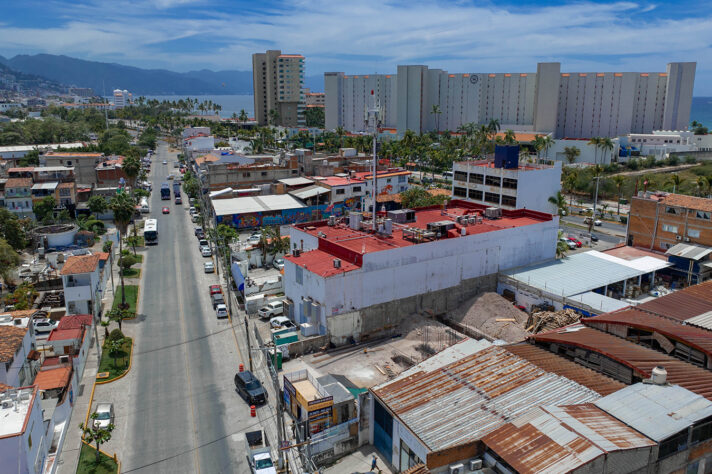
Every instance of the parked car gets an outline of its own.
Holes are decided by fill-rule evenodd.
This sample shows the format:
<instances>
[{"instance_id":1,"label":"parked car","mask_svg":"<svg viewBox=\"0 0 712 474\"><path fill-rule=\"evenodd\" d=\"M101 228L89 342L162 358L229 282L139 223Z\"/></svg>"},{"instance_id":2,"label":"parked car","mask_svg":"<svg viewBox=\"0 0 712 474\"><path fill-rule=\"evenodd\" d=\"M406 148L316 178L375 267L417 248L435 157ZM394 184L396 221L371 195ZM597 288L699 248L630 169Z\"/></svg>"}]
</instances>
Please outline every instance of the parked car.
<instances>
[{"instance_id":1,"label":"parked car","mask_svg":"<svg viewBox=\"0 0 712 474\"><path fill-rule=\"evenodd\" d=\"M284 259L282 258L276 258L278 259L274 259L273 264L274 268L281 271L284 267Z\"/></svg>"},{"instance_id":2,"label":"parked car","mask_svg":"<svg viewBox=\"0 0 712 474\"><path fill-rule=\"evenodd\" d=\"M173 180L175 178L174 175L170 174L169 174L166 179L169 180Z\"/></svg>"},{"instance_id":3,"label":"parked car","mask_svg":"<svg viewBox=\"0 0 712 474\"><path fill-rule=\"evenodd\" d=\"M203 246L202 248L201 246L201 253L203 257L211 257L212 255L211 249L207 246Z\"/></svg>"},{"instance_id":4,"label":"parked car","mask_svg":"<svg viewBox=\"0 0 712 474\"><path fill-rule=\"evenodd\" d=\"M214 273L214 265L212 261L210 261L204 263L204 272L207 273Z\"/></svg>"},{"instance_id":5,"label":"parked car","mask_svg":"<svg viewBox=\"0 0 712 474\"><path fill-rule=\"evenodd\" d=\"M215 294L222 293L222 291L221 286L216 284L217 285L210 285L209 289L210 293L211 296Z\"/></svg>"},{"instance_id":6,"label":"parked car","mask_svg":"<svg viewBox=\"0 0 712 474\"><path fill-rule=\"evenodd\" d=\"M99 403L96 410L97 417L94 421L94 426L100 428L105 428L114 423L114 411L112 403Z\"/></svg>"},{"instance_id":7,"label":"parked car","mask_svg":"<svg viewBox=\"0 0 712 474\"><path fill-rule=\"evenodd\" d=\"M591 241L594 242L598 242L599 240L598 236L595 234L591 233L590 236Z\"/></svg>"},{"instance_id":8,"label":"parked car","mask_svg":"<svg viewBox=\"0 0 712 474\"><path fill-rule=\"evenodd\" d=\"M566 244L569 248L570 249L576 249L576 244L573 242L564 237L560 238L560 240Z\"/></svg>"},{"instance_id":9,"label":"parked car","mask_svg":"<svg viewBox=\"0 0 712 474\"><path fill-rule=\"evenodd\" d=\"M197 236L198 236L199 233L203 233L204 232L202 227L198 226L199 227L195 227L194 231L194 235Z\"/></svg>"},{"instance_id":10,"label":"parked car","mask_svg":"<svg viewBox=\"0 0 712 474\"><path fill-rule=\"evenodd\" d=\"M198 222L199 218L197 214L195 214L191 216L191 222L195 223Z\"/></svg>"},{"instance_id":11,"label":"parked car","mask_svg":"<svg viewBox=\"0 0 712 474\"><path fill-rule=\"evenodd\" d=\"M225 304L218 304L215 309L216 309L216 314L217 318L227 318L228 316L227 308Z\"/></svg>"},{"instance_id":12,"label":"parked car","mask_svg":"<svg viewBox=\"0 0 712 474\"><path fill-rule=\"evenodd\" d=\"M163 162L163 165L167 165L167 160L163 160L162 164Z\"/></svg>"},{"instance_id":13,"label":"parked car","mask_svg":"<svg viewBox=\"0 0 712 474\"><path fill-rule=\"evenodd\" d=\"M573 237L568 237L568 240L572 242L576 245L576 248L581 248L582 246L582 242L577 239Z\"/></svg>"},{"instance_id":14,"label":"parked car","mask_svg":"<svg viewBox=\"0 0 712 474\"><path fill-rule=\"evenodd\" d=\"M170 209L167 207L163 207L162 209L162 213L164 214L168 214L170 213Z\"/></svg>"},{"instance_id":15,"label":"parked car","mask_svg":"<svg viewBox=\"0 0 712 474\"><path fill-rule=\"evenodd\" d=\"M291 323L293 322L287 317L283 316L277 316L279 317L274 317L270 319L270 326L275 329L278 328L282 327L286 324Z\"/></svg>"},{"instance_id":16,"label":"parked car","mask_svg":"<svg viewBox=\"0 0 712 474\"><path fill-rule=\"evenodd\" d=\"M267 400L267 393L259 380L249 371L243 371L236 374L234 380L237 392L242 397L251 405L264 404Z\"/></svg>"},{"instance_id":17,"label":"parked car","mask_svg":"<svg viewBox=\"0 0 712 474\"><path fill-rule=\"evenodd\" d=\"M199 238L199 247L209 247L208 241L204 238Z\"/></svg>"},{"instance_id":18,"label":"parked car","mask_svg":"<svg viewBox=\"0 0 712 474\"><path fill-rule=\"evenodd\" d=\"M176 196L175 200L175 204L179 205L182 204L182 200L181 196Z\"/></svg>"},{"instance_id":19,"label":"parked car","mask_svg":"<svg viewBox=\"0 0 712 474\"><path fill-rule=\"evenodd\" d=\"M260 319L267 319L283 314L283 301L274 301L262 307L258 311Z\"/></svg>"},{"instance_id":20,"label":"parked car","mask_svg":"<svg viewBox=\"0 0 712 474\"><path fill-rule=\"evenodd\" d=\"M180 166L178 162L177 161L173 163L173 168L179 168L179 166Z\"/></svg>"},{"instance_id":21,"label":"parked car","mask_svg":"<svg viewBox=\"0 0 712 474\"><path fill-rule=\"evenodd\" d=\"M602 225L602 221L598 219L597 218L594 222L595 227L596 226L600 226Z\"/></svg>"},{"instance_id":22,"label":"parked car","mask_svg":"<svg viewBox=\"0 0 712 474\"><path fill-rule=\"evenodd\" d=\"M196 236L197 236L198 240L205 240L205 235L204 231L201 230Z\"/></svg>"},{"instance_id":23,"label":"parked car","mask_svg":"<svg viewBox=\"0 0 712 474\"><path fill-rule=\"evenodd\" d=\"M34 333L49 333L53 329L57 327L57 322L50 319L44 318L34 319L33 322Z\"/></svg>"},{"instance_id":24,"label":"parked car","mask_svg":"<svg viewBox=\"0 0 712 474\"><path fill-rule=\"evenodd\" d=\"M225 301L223 296L222 293L211 294L211 300L213 308L215 309L220 305L225 305Z\"/></svg>"}]
</instances>

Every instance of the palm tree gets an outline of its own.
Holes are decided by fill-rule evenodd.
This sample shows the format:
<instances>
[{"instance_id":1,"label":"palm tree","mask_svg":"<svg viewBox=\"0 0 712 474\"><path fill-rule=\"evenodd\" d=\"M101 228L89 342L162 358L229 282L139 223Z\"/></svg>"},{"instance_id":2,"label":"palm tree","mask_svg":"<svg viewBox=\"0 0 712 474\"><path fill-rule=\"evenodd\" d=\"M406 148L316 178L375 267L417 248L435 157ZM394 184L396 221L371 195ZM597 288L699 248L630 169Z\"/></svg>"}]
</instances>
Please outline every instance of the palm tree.
<instances>
[{"instance_id":1,"label":"palm tree","mask_svg":"<svg viewBox=\"0 0 712 474\"><path fill-rule=\"evenodd\" d=\"M594 164L597 164L597 156L598 152L601 142L602 139L599 137L592 137L587 144L595 147L595 155Z\"/></svg>"},{"instance_id":2,"label":"palm tree","mask_svg":"<svg viewBox=\"0 0 712 474\"><path fill-rule=\"evenodd\" d=\"M672 184L673 186L673 194L675 194L677 189L682 183L684 180L684 178L681 178L678 173L673 173L670 177L666 184Z\"/></svg>"},{"instance_id":3,"label":"palm tree","mask_svg":"<svg viewBox=\"0 0 712 474\"><path fill-rule=\"evenodd\" d=\"M126 156L123 161L121 166L124 173L129 178L129 182L130 186L134 187L135 185L136 178L141 170L141 164L139 158L135 156Z\"/></svg>"},{"instance_id":4,"label":"palm tree","mask_svg":"<svg viewBox=\"0 0 712 474\"><path fill-rule=\"evenodd\" d=\"M566 243L563 239L564 239L563 235L563 231L559 230L557 235L556 256L558 258L563 258L569 249L568 245Z\"/></svg>"},{"instance_id":5,"label":"palm tree","mask_svg":"<svg viewBox=\"0 0 712 474\"><path fill-rule=\"evenodd\" d=\"M604 171L602 166L598 164L595 164L592 169L593 173L593 179L595 179L595 190L593 206L594 212L594 220L595 218L595 213L597 204L598 190L600 182L600 179Z\"/></svg>"},{"instance_id":6,"label":"palm tree","mask_svg":"<svg viewBox=\"0 0 712 474\"><path fill-rule=\"evenodd\" d=\"M123 268L121 264L123 263L122 244L123 238L135 211L135 201L132 196L124 192L119 192L112 197L110 202L109 207L113 212L113 220L119 232L120 253L119 254L120 261L119 266ZM121 278L122 299L120 308L127 310L128 306L125 302L124 281L123 272L120 272Z\"/></svg>"},{"instance_id":7,"label":"palm tree","mask_svg":"<svg viewBox=\"0 0 712 474\"><path fill-rule=\"evenodd\" d=\"M504 136L503 143L506 145L516 145L519 143L517 142L515 132L509 129L507 129Z\"/></svg>"},{"instance_id":8,"label":"palm tree","mask_svg":"<svg viewBox=\"0 0 712 474\"><path fill-rule=\"evenodd\" d=\"M273 126L275 126L279 123L280 116L279 112L275 109L271 109L268 114L269 120L269 124Z\"/></svg>"},{"instance_id":9,"label":"palm tree","mask_svg":"<svg viewBox=\"0 0 712 474\"><path fill-rule=\"evenodd\" d=\"M604 137L606 138L601 138L600 141L599 147L601 148L603 152L612 152L614 148L614 146L613 141L608 137ZM613 161L611 158L611 162Z\"/></svg>"},{"instance_id":10,"label":"palm tree","mask_svg":"<svg viewBox=\"0 0 712 474\"><path fill-rule=\"evenodd\" d=\"M555 141L548 135L546 135L543 139L543 149L546 155L547 161L548 159L548 150L554 145Z\"/></svg>"},{"instance_id":11,"label":"palm tree","mask_svg":"<svg viewBox=\"0 0 712 474\"><path fill-rule=\"evenodd\" d=\"M248 120L248 116L245 110L246 109L241 109L239 114L238 118L240 122L240 126L241 128L243 127L245 122Z\"/></svg>"},{"instance_id":12,"label":"palm tree","mask_svg":"<svg viewBox=\"0 0 712 474\"><path fill-rule=\"evenodd\" d=\"M439 117L442 113L439 105L432 105L431 114L435 114L436 126L436 132L439 132Z\"/></svg>"},{"instance_id":13,"label":"palm tree","mask_svg":"<svg viewBox=\"0 0 712 474\"><path fill-rule=\"evenodd\" d=\"M576 160L577 157L581 155L581 150L577 147L575 146L571 146L573 147L565 147L564 152L564 154L569 164L573 164Z\"/></svg>"},{"instance_id":14,"label":"palm tree","mask_svg":"<svg viewBox=\"0 0 712 474\"><path fill-rule=\"evenodd\" d=\"M548 202L552 204L556 207L558 215L562 217L566 215L566 201L564 195L559 191L557 191L556 195L548 197Z\"/></svg>"},{"instance_id":15,"label":"palm tree","mask_svg":"<svg viewBox=\"0 0 712 474\"><path fill-rule=\"evenodd\" d=\"M615 175L612 179L617 191L618 200L617 209L617 215L620 215L620 202L624 185L627 183L627 178L622 175Z\"/></svg>"},{"instance_id":16,"label":"palm tree","mask_svg":"<svg viewBox=\"0 0 712 474\"><path fill-rule=\"evenodd\" d=\"M708 190L710 186L710 183L706 177L702 176L698 176L696 183L698 190L698 194L699 196L703 196L705 194L704 191Z\"/></svg>"},{"instance_id":17,"label":"palm tree","mask_svg":"<svg viewBox=\"0 0 712 474\"><path fill-rule=\"evenodd\" d=\"M540 156L541 150L545 149L544 148L544 137L541 135L537 135L532 143L537 155L537 164L540 160Z\"/></svg>"},{"instance_id":18,"label":"palm tree","mask_svg":"<svg viewBox=\"0 0 712 474\"><path fill-rule=\"evenodd\" d=\"M494 152L494 140L497 134L500 130L500 124L498 119L491 119L487 125L487 133L490 137L491 135L492 145L492 149Z\"/></svg>"},{"instance_id":19,"label":"palm tree","mask_svg":"<svg viewBox=\"0 0 712 474\"><path fill-rule=\"evenodd\" d=\"M570 205L574 204L573 203L573 191L575 190L578 179L578 170L574 169L571 169L564 180L564 185L567 191L570 195Z\"/></svg>"}]
</instances>

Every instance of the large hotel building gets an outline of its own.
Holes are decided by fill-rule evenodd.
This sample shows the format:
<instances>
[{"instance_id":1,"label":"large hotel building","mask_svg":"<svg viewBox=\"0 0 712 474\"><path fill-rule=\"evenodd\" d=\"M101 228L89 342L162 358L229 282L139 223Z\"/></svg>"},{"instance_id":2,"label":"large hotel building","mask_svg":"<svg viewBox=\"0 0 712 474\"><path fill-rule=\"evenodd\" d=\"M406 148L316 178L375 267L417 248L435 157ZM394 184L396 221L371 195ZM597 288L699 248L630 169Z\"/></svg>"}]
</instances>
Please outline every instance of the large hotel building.
<instances>
[{"instance_id":1,"label":"large hotel building","mask_svg":"<svg viewBox=\"0 0 712 474\"><path fill-rule=\"evenodd\" d=\"M325 72L326 105L325 110L326 128L332 130L340 126L354 132L366 131L365 109L372 90L382 109L381 127L396 128L401 136L407 128L417 133L437 130L453 130L466 123L486 123L496 118L503 129L552 133L555 138L588 138L596 136L612 137L632 133L649 133L655 130L684 130L688 127L696 66L694 62L668 63L666 72L561 72L560 63L539 63L534 73L476 73L454 74L420 65L397 66L397 74L387 75L380 74L349 76L339 72ZM433 106L439 106L440 114L433 113Z\"/></svg>"},{"instance_id":2,"label":"large hotel building","mask_svg":"<svg viewBox=\"0 0 712 474\"><path fill-rule=\"evenodd\" d=\"M278 50L269 50L265 53L259 53L253 54L253 73L254 107L256 121L263 126L270 124L291 127L305 126L305 102L302 90L304 86L304 56L295 54L283 54ZM276 123L272 123L273 111L277 112Z\"/></svg>"}]
</instances>

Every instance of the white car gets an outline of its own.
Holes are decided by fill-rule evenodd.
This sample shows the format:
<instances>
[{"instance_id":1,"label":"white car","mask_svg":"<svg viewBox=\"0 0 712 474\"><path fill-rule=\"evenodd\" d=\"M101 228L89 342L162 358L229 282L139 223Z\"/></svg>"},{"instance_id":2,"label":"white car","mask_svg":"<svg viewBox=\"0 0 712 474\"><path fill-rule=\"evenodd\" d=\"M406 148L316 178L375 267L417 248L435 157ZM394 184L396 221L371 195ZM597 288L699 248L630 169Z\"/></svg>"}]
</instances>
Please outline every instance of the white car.
<instances>
[{"instance_id":1,"label":"white car","mask_svg":"<svg viewBox=\"0 0 712 474\"><path fill-rule=\"evenodd\" d=\"M273 328L279 328L283 326L285 324L291 323L291 321L288 317L282 316L277 316L279 317L274 317L270 319L270 326Z\"/></svg>"},{"instance_id":2,"label":"white car","mask_svg":"<svg viewBox=\"0 0 712 474\"><path fill-rule=\"evenodd\" d=\"M206 246L202 246L204 247L201 247L201 253L203 257L211 257L212 255L212 253L210 247Z\"/></svg>"},{"instance_id":3,"label":"white car","mask_svg":"<svg viewBox=\"0 0 712 474\"><path fill-rule=\"evenodd\" d=\"M214 265L212 261L208 262L205 262L204 265L204 272L207 273L214 273Z\"/></svg>"},{"instance_id":4,"label":"white car","mask_svg":"<svg viewBox=\"0 0 712 474\"><path fill-rule=\"evenodd\" d=\"M172 180L174 179L174 175L171 174L167 176L167 180Z\"/></svg>"},{"instance_id":5,"label":"white car","mask_svg":"<svg viewBox=\"0 0 712 474\"><path fill-rule=\"evenodd\" d=\"M109 425L114 423L114 415L113 404L109 403L99 403L96 410L97 417L94 421L94 426L100 428L107 428Z\"/></svg>"},{"instance_id":6,"label":"white car","mask_svg":"<svg viewBox=\"0 0 712 474\"><path fill-rule=\"evenodd\" d=\"M259 317L262 319L267 319L272 318L283 314L283 301L274 301L262 307L258 311Z\"/></svg>"},{"instance_id":7,"label":"white car","mask_svg":"<svg viewBox=\"0 0 712 474\"><path fill-rule=\"evenodd\" d=\"M225 304L218 304L216 308L216 316L219 318L224 318L228 317L228 315L227 308Z\"/></svg>"},{"instance_id":8,"label":"white car","mask_svg":"<svg viewBox=\"0 0 712 474\"><path fill-rule=\"evenodd\" d=\"M57 327L57 322L50 319L44 318L41 318L33 320L33 326L35 334L45 333L49 333L53 329Z\"/></svg>"},{"instance_id":9,"label":"white car","mask_svg":"<svg viewBox=\"0 0 712 474\"><path fill-rule=\"evenodd\" d=\"M284 259L282 258L278 258L274 260L273 263L274 268L281 271L284 267Z\"/></svg>"},{"instance_id":10,"label":"white car","mask_svg":"<svg viewBox=\"0 0 712 474\"><path fill-rule=\"evenodd\" d=\"M594 222L595 227L596 226L600 226L602 225L602 221L598 219L597 218Z\"/></svg>"},{"instance_id":11,"label":"white car","mask_svg":"<svg viewBox=\"0 0 712 474\"><path fill-rule=\"evenodd\" d=\"M161 163L163 163L163 165L167 165L167 161L165 160Z\"/></svg>"},{"instance_id":12,"label":"white car","mask_svg":"<svg viewBox=\"0 0 712 474\"><path fill-rule=\"evenodd\" d=\"M575 243L568 239L564 237L560 238L560 241L564 242L569 248L570 249L576 249L577 247L576 243Z\"/></svg>"},{"instance_id":13,"label":"white car","mask_svg":"<svg viewBox=\"0 0 712 474\"><path fill-rule=\"evenodd\" d=\"M252 245L256 245L259 244L262 234L253 234L248 238L247 242Z\"/></svg>"}]
</instances>

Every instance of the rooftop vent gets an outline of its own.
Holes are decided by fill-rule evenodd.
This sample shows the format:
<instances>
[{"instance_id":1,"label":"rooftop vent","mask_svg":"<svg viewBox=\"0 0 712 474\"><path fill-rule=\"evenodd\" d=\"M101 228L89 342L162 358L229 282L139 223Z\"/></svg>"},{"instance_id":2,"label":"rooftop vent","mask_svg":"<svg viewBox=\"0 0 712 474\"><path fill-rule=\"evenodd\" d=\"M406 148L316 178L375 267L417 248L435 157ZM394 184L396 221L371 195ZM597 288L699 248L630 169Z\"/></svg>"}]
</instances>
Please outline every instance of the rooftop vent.
<instances>
[{"instance_id":1,"label":"rooftop vent","mask_svg":"<svg viewBox=\"0 0 712 474\"><path fill-rule=\"evenodd\" d=\"M651 379L650 377L651 382L657 385L665 385L667 377L667 372L665 368L661 366L656 366L651 373Z\"/></svg>"},{"instance_id":2,"label":"rooftop vent","mask_svg":"<svg viewBox=\"0 0 712 474\"><path fill-rule=\"evenodd\" d=\"M333 264L334 268L338 268L337 269L341 268L341 259L336 258L334 259L333 260Z\"/></svg>"},{"instance_id":3,"label":"rooftop vent","mask_svg":"<svg viewBox=\"0 0 712 474\"><path fill-rule=\"evenodd\" d=\"M300 255L300 250L295 248L293 251L292 255L295 257L299 257Z\"/></svg>"}]
</instances>

